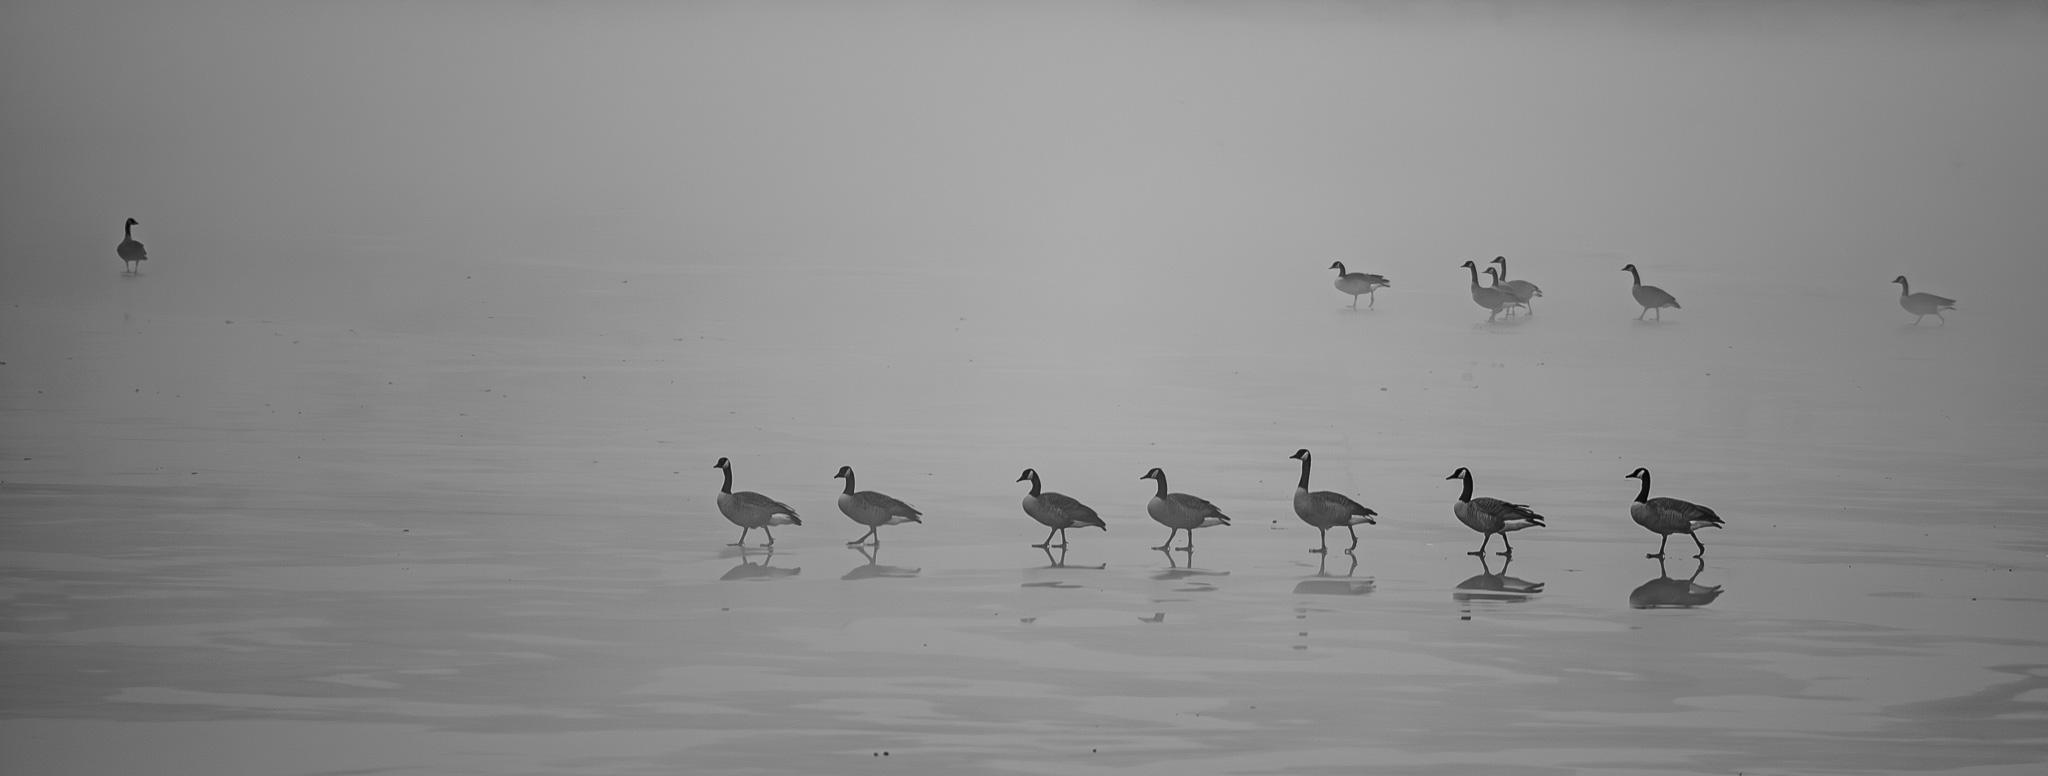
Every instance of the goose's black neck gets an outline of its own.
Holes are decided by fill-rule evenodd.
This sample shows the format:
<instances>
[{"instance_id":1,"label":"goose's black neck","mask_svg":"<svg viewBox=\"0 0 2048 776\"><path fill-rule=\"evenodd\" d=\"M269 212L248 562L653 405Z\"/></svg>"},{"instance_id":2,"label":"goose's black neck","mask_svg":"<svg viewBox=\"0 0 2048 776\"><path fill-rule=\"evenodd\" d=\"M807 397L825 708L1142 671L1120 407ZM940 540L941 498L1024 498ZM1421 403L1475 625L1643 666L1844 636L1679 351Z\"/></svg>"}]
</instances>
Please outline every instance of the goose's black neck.
<instances>
[{"instance_id":1,"label":"goose's black neck","mask_svg":"<svg viewBox=\"0 0 2048 776\"><path fill-rule=\"evenodd\" d=\"M1346 267L1340 262L1335 262L1332 267L1340 276L1346 274Z\"/></svg>"},{"instance_id":2,"label":"goose's black neck","mask_svg":"<svg viewBox=\"0 0 2048 776\"><path fill-rule=\"evenodd\" d=\"M1157 485L1156 497L1163 498L1168 495L1167 481L1163 474L1156 479Z\"/></svg>"},{"instance_id":3,"label":"goose's black neck","mask_svg":"<svg viewBox=\"0 0 2048 776\"><path fill-rule=\"evenodd\" d=\"M1473 490L1473 480L1471 475L1468 470L1462 476L1462 490L1459 499L1462 502L1470 502Z\"/></svg>"},{"instance_id":4,"label":"goose's black neck","mask_svg":"<svg viewBox=\"0 0 2048 776\"><path fill-rule=\"evenodd\" d=\"M1305 489L1308 487L1309 483L1311 464L1311 456L1305 455L1301 457L1301 475L1298 484L1298 488Z\"/></svg>"},{"instance_id":5,"label":"goose's black neck","mask_svg":"<svg viewBox=\"0 0 2048 776\"><path fill-rule=\"evenodd\" d=\"M1901 297L1910 296L1910 285L1908 281L1902 279L1899 283L1901 286Z\"/></svg>"},{"instance_id":6,"label":"goose's black neck","mask_svg":"<svg viewBox=\"0 0 2048 776\"><path fill-rule=\"evenodd\" d=\"M1632 265L1626 269L1631 272L1632 278L1632 284L1635 286L1641 286L1639 271Z\"/></svg>"},{"instance_id":7,"label":"goose's black neck","mask_svg":"<svg viewBox=\"0 0 2048 776\"><path fill-rule=\"evenodd\" d=\"M1467 263L1466 267L1471 275L1471 282L1474 289L1479 288L1478 273L1476 266Z\"/></svg>"},{"instance_id":8,"label":"goose's black neck","mask_svg":"<svg viewBox=\"0 0 2048 776\"><path fill-rule=\"evenodd\" d=\"M855 491L855 479L853 474L850 470L844 478L845 482L843 493L847 495L852 495Z\"/></svg>"},{"instance_id":9,"label":"goose's black neck","mask_svg":"<svg viewBox=\"0 0 2048 776\"><path fill-rule=\"evenodd\" d=\"M133 223L124 223L124 240L132 240L132 229Z\"/></svg>"},{"instance_id":10,"label":"goose's black neck","mask_svg":"<svg viewBox=\"0 0 2048 776\"><path fill-rule=\"evenodd\" d=\"M721 488L722 493L731 494L732 473L731 466L721 467L723 474L723 484Z\"/></svg>"},{"instance_id":11,"label":"goose's black neck","mask_svg":"<svg viewBox=\"0 0 2048 776\"><path fill-rule=\"evenodd\" d=\"M1641 486L1634 502L1639 503L1646 502L1651 488L1651 477L1646 471L1641 478Z\"/></svg>"},{"instance_id":12,"label":"goose's black neck","mask_svg":"<svg viewBox=\"0 0 2048 776\"><path fill-rule=\"evenodd\" d=\"M1035 497L1041 495L1041 484L1039 476L1034 472L1029 476L1030 488L1029 495Z\"/></svg>"},{"instance_id":13,"label":"goose's black neck","mask_svg":"<svg viewBox=\"0 0 2048 776\"><path fill-rule=\"evenodd\" d=\"M1493 263L1498 265L1498 278L1502 281L1506 281L1507 268L1507 264L1503 257L1495 260Z\"/></svg>"}]
</instances>

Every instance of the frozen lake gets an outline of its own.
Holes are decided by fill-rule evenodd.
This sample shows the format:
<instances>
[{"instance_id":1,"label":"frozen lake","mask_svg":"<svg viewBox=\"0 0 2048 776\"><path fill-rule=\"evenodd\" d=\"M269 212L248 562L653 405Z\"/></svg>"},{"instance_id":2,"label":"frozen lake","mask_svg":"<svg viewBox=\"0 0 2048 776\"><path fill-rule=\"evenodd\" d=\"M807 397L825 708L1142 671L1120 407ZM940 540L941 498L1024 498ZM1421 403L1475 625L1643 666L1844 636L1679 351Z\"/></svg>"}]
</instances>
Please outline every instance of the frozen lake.
<instances>
[{"instance_id":1,"label":"frozen lake","mask_svg":"<svg viewBox=\"0 0 2048 776\"><path fill-rule=\"evenodd\" d=\"M1567 4L1520 14L1481 4L1076 7L733 7L344 5L244 15L232 4L101 12L8 9L0 64L55 67L47 81L9 81L2 147L52 149L1 183L0 232L0 772L11 774L1264 773L2037 773L2048 757L2048 359L2034 298L2046 286L2048 19L2020 4L1814 4L1748 14ZM1656 493L1708 503L1729 521L1698 562L1681 536L1664 564L1627 513L1637 465L1656 473ZM1343 491L1379 511L1355 555L1323 557L1289 503L1302 447L1316 452L1314 488ZM1463 465L1484 494L1534 505L1552 525L1515 534L1515 559L1468 557L1481 539L1450 515ZM1186 554L1151 551L1166 535L1144 512L1153 468L1234 516ZM739 535L713 505L723 455L736 480L800 510L772 552L723 546ZM878 552L843 546L863 531L834 507L839 466L925 511L925 524L884 528ZM1533 316L1487 325L1458 263L1500 255L1546 291ZM1100 511L1109 531L1074 530L1063 554L1019 508L1023 467ZM1911 325L1890 278L1962 300L1945 325ZM1369 311L1331 288L1333 259L1394 279ZM1684 303L1658 323L1634 321L1626 263ZM103 21L138 71L93 69L74 45ZM101 91L166 119L90 134ZM130 214L153 260L127 277L111 249ZM203 51L142 42L183 30L218 40Z\"/></svg>"}]
</instances>

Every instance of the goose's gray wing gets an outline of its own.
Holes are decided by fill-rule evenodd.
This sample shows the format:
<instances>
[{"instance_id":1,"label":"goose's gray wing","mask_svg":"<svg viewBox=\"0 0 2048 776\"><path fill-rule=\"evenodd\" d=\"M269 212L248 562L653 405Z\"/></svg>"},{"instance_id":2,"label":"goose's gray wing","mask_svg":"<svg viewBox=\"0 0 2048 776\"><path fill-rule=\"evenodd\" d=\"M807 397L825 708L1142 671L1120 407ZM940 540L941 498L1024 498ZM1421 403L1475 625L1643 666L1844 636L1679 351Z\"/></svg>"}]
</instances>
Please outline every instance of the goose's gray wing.
<instances>
[{"instance_id":1,"label":"goose's gray wing","mask_svg":"<svg viewBox=\"0 0 2048 776\"><path fill-rule=\"evenodd\" d=\"M1489 497L1476 497L1470 500L1474 507L1485 513L1503 520L1522 520L1538 525L1546 525L1545 518L1526 505L1513 503Z\"/></svg>"},{"instance_id":2,"label":"goose's gray wing","mask_svg":"<svg viewBox=\"0 0 2048 776\"><path fill-rule=\"evenodd\" d=\"M1075 524L1094 526L1105 526L1096 511L1075 499L1062 493L1052 492L1040 493L1040 502L1052 508L1060 516Z\"/></svg>"},{"instance_id":3,"label":"goose's gray wing","mask_svg":"<svg viewBox=\"0 0 2048 776\"><path fill-rule=\"evenodd\" d=\"M1229 519L1216 505L1202 498L1183 493L1169 493L1166 498L1186 513L1197 516Z\"/></svg>"},{"instance_id":4,"label":"goose's gray wing","mask_svg":"<svg viewBox=\"0 0 2048 776\"><path fill-rule=\"evenodd\" d=\"M902 501L875 491L862 491L855 494L855 498L863 504L876 509L884 510L892 516L919 517L923 514L917 509Z\"/></svg>"},{"instance_id":5,"label":"goose's gray wing","mask_svg":"<svg viewBox=\"0 0 2048 776\"><path fill-rule=\"evenodd\" d=\"M742 507L761 511L767 514L786 514L792 517L799 517L798 513L790 506L757 492L741 491L732 494L735 501Z\"/></svg>"},{"instance_id":6,"label":"goose's gray wing","mask_svg":"<svg viewBox=\"0 0 2048 776\"><path fill-rule=\"evenodd\" d=\"M1724 525L1723 519L1710 508L1684 500L1667 497L1651 498L1648 503L1666 515L1682 518L1692 526L1709 525L1720 527Z\"/></svg>"},{"instance_id":7,"label":"goose's gray wing","mask_svg":"<svg viewBox=\"0 0 2048 776\"><path fill-rule=\"evenodd\" d=\"M1317 491L1309 494L1310 498L1314 500L1319 506L1326 506L1334 510L1341 510L1344 515L1358 515L1373 516L1378 515L1375 511L1360 504L1344 494L1332 491Z\"/></svg>"}]
</instances>

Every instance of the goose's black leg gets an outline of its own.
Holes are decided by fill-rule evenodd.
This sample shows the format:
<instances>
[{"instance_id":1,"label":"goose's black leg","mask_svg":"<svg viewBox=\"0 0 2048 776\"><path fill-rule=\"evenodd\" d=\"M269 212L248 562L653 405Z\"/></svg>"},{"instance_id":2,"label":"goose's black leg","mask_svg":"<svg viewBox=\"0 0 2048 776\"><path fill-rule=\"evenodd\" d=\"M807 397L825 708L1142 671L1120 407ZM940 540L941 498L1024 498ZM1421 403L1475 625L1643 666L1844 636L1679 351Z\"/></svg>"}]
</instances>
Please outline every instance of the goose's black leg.
<instances>
[{"instance_id":1,"label":"goose's black leg","mask_svg":"<svg viewBox=\"0 0 2048 776\"><path fill-rule=\"evenodd\" d=\"M744 547L744 541L751 528L743 526L743 531L741 536L738 541L731 543L725 546Z\"/></svg>"},{"instance_id":2,"label":"goose's black leg","mask_svg":"<svg viewBox=\"0 0 2048 776\"><path fill-rule=\"evenodd\" d=\"M1466 553L1469 555L1478 556L1483 558L1488 545L1493 534L1488 533L1483 535L1482 546L1478 550Z\"/></svg>"},{"instance_id":3,"label":"goose's black leg","mask_svg":"<svg viewBox=\"0 0 2048 776\"><path fill-rule=\"evenodd\" d=\"M1646 554L1646 558L1653 558L1661 560L1665 558L1665 543L1668 542L1668 534L1661 536L1659 550L1653 554Z\"/></svg>"},{"instance_id":4,"label":"goose's black leg","mask_svg":"<svg viewBox=\"0 0 2048 776\"><path fill-rule=\"evenodd\" d=\"M1505 531L1501 533L1503 540L1505 549L1497 554L1503 557L1512 557L1513 550L1507 533Z\"/></svg>"},{"instance_id":5,"label":"goose's black leg","mask_svg":"<svg viewBox=\"0 0 2048 776\"><path fill-rule=\"evenodd\" d=\"M1696 558L1700 558L1704 556L1705 550L1703 543L1699 540L1696 532L1689 535L1694 539L1698 552L1695 556Z\"/></svg>"},{"instance_id":6,"label":"goose's black leg","mask_svg":"<svg viewBox=\"0 0 2048 776\"><path fill-rule=\"evenodd\" d=\"M847 546L856 546L865 544L868 538L876 536L876 528L870 527L868 532L855 540L847 542ZM878 536L877 541L878 544Z\"/></svg>"},{"instance_id":7,"label":"goose's black leg","mask_svg":"<svg viewBox=\"0 0 2048 776\"><path fill-rule=\"evenodd\" d=\"M769 527L764 525L763 529L768 538L765 547L772 547L775 543L772 535L772 531L770 531Z\"/></svg>"},{"instance_id":8,"label":"goose's black leg","mask_svg":"<svg viewBox=\"0 0 2048 776\"><path fill-rule=\"evenodd\" d=\"M1041 543L1033 545L1033 547L1043 549L1050 547L1054 534L1056 534L1058 529L1052 529L1049 532L1045 540Z\"/></svg>"},{"instance_id":9,"label":"goose's black leg","mask_svg":"<svg viewBox=\"0 0 2048 776\"><path fill-rule=\"evenodd\" d=\"M1169 538L1167 542L1159 546L1156 546L1151 549L1164 551L1169 549L1172 543L1173 538L1177 535L1179 529L1170 527Z\"/></svg>"},{"instance_id":10,"label":"goose's black leg","mask_svg":"<svg viewBox=\"0 0 2048 776\"><path fill-rule=\"evenodd\" d=\"M1347 554L1353 553L1358 545L1358 538L1356 534L1354 526L1346 525L1347 529L1350 533L1352 541L1350 546L1347 550Z\"/></svg>"},{"instance_id":11,"label":"goose's black leg","mask_svg":"<svg viewBox=\"0 0 2048 776\"><path fill-rule=\"evenodd\" d=\"M1310 550L1311 553L1318 554L1327 554L1327 528L1319 527L1319 532L1321 536L1322 546L1318 548Z\"/></svg>"}]
</instances>

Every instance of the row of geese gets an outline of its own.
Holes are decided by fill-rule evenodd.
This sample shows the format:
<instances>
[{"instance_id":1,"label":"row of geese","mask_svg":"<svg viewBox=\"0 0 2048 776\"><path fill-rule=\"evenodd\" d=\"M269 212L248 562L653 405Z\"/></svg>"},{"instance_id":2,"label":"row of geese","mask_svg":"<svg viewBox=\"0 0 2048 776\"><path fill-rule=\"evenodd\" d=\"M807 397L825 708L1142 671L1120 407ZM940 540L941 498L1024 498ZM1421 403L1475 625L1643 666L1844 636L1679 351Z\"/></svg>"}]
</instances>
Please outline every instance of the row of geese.
<instances>
[{"instance_id":1,"label":"row of geese","mask_svg":"<svg viewBox=\"0 0 2048 776\"><path fill-rule=\"evenodd\" d=\"M1508 533L1546 525L1546 518L1525 504L1473 494L1473 474L1461 466L1444 479L1462 481L1462 490L1451 511L1462 524L1483 535L1481 548L1467 554L1484 557L1493 535L1503 539L1502 557L1513 557ZM1662 559L1670 536L1681 533L1694 539L1701 558L1706 551L1696 532L1704 528L1722 528L1725 522L1713 509L1681 499L1650 496L1651 473L1639 467L1625 477L1640 480L1640 490L1628 510L1634 522L1661 537L1658 551L1645 556ZM1338 492L1309 490L1312 454L1302 448L1289 458L1301 461L1301 476L1292 498L1293 510L1305 523L1319 530L1321 544L1310 553L1328 553L1327 532L1341 526L1351 535L1347 554L1358 548L1357 524L1375 524L1377 512ZM1139 478L1156 481L1156 492L1146 505L1148 515L1171 531L1165 543L1151 549L1192 551L1196 529L1231 525L1231 518L1210 501L1193 495L1169 491L1165 472L1155 466ZM715 500L721 513L743 532L731 546L743 547L750 530L763 529L769 548L774 545L773 526L802 524L799 514L791 506L754 491L732 491L732 462L722 456L713 466L723 471L723 483ZM1107 528L1097 511L1069 495L1043 490L1039 473L1027 467L1016 480L1031 485L1021 504L1025 514L1050 530L1044 542L1031 546L1066 548L1069 528ZM837 504L841 512L868 531L847 546L880 545L879 527L922 522L923 512L903 501L879 492L856 490L854 469L843 465L833 477L845 480ZM1186 531L1186 545L1172 547L1175 537Z\"/></svg>"},{"instance_id":2,"label":"row of geese","mask_svg":"<svg viewBox=\"0 0 2048 776\"><path fill-rule=\"evenodd\" d=\"M1478 278L1482 271L1473 260L1459 265L1470 272L1470 294L1474 302L1489 311L1488 322L1494 322L1503 312L1512 317L1519 308L1533 315L1532 300L1543 295L1541 288L1531 281L1507 278L1507 259L1497 255L1483 271L1491 281L1483 286ZM1356 308L1359 295L1367 296L1369 309L1376 304L1376 290L1392 286L1385 275L1347 271L1343 262L1333 262L1330 268L1338 272L1334 285L1339 291L1352 296L1352 308ZM1683 309L1676 297L1659 287L1643 284L1639 269L1632 263L1620 268L1632 275L1631 297L1643 308L1637 320L1653 314L1660 321L1662 308ZM1900 307L1915 315L1916 326L1926 315L1933 315L1945 325L1941 310L1955 310L1956 300L1930 293L1912 293L1907 277L1900 275L1892 282L1901 286Z\"/></svg>"}]
</instances>

